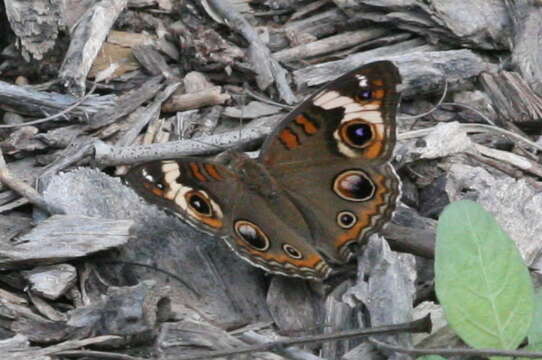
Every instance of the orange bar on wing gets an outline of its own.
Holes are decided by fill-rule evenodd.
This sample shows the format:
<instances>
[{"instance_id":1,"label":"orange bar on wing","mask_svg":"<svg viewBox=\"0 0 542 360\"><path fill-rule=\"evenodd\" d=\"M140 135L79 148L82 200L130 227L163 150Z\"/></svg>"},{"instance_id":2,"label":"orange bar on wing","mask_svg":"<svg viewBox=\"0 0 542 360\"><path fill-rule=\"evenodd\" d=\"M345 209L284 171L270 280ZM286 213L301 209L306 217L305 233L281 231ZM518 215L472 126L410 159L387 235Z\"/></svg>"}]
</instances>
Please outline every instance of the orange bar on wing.
<instances>
[{"instance_id":1,"label":"orange bar on wing","mask_svg":"<svg viewBox=\"0 0 542 360\"><path fill-rule=\"evenodd\" d=\"M223 180L223 178L219 173L217 169L214 165L210 164L204 164L205 169L208 174L212 177L217 180Z\"/></svg>"},{"instance_id":2,"label":"orange bar on wing","mask_svg":"<svg viewBox=\"0 0 542 360\"><path fill-rule=\"evenodd\" d=\"M191 169L192 173L198 180L203 182L207 181L207 179L201 172L199 167L197 163L190 162L189 165Z\"/></svg>"},{"instance_id":3,"label":"orange bar on wing","mask_svg":"<svg viewBox=\"0 0 542 360\"><path fill-rule=\"evenodd\" d=\"M300 115L296 116L295 121L298 125L302 126L305 133L309 135L311 135L315 134L318 130L318 128L316 124L304 115L300 114Z\"/></svg>"},{"instance_id":4,"label":"orange bar on wing","mask_svg":"<svg viewBox=\"0 0 542 360\"><path fill-rule=\"evenodd\" d=\"M279 137L280 141L290 150L299 146L300 144L298 139L296 135L291 129L287 128L285 128L280 132Z\"/></svg>"}]
</instances>

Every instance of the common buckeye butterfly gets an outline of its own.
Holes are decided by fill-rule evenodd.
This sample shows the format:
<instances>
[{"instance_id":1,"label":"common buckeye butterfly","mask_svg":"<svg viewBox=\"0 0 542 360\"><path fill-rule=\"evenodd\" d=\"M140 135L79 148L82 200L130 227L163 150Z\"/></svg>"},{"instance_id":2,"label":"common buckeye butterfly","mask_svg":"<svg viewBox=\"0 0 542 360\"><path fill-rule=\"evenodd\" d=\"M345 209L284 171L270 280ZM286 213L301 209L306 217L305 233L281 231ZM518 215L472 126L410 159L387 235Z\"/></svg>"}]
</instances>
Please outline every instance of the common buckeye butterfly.
<instances>
[{"instance_id":1,"label":"common buckeye butterfly","mask_svg":"<svg viewBox=\"0 0 542 360\"><path fill-rule=\"evenodd\" d=\"M389 162L396 142L396 111L399 99L398 83L402 82L397 68L390 61L379 61L365 65L342 76L317 91L282 120L266 140L257 159L252 159L240 152L226 151L212 158L184 158L151 162L133 167L127 175L128 183L146 200L173 211L177 216L204 232L223 238L238 255L252 264L274 273L320 280L328 277L334 264L345 264L367 240L368 236L377 231L390 219L400 192L400 180Z\"/></svg>"}]
</instances>

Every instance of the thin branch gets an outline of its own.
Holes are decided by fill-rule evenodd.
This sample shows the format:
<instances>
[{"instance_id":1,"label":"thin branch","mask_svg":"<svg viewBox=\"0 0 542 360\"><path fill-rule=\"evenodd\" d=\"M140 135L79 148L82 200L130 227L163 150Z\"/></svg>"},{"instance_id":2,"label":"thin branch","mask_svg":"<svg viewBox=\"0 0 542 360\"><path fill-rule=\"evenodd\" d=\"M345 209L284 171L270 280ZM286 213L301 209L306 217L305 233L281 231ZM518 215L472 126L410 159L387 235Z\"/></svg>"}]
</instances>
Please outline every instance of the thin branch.
<instances>
[{"instance_id":1,"label":"thin branch","mask_svg":"<svg viewBox=\"0 0 542 360\"><path fill-rule=\"evenodd\" d=\"M401 116L400 115L399 120L410 119L416 119L421 118L430 114L437 110L442 104L447 94L448 88L448 83L445 77L444 79L444 89L441 97L436 105L431 108L431 109L424 113L415 115L413 116Z\"/></svg>"},{"instance_id":2,"label":"thin branch","mask_svg":"<svg viewBox=\"0 0 542 360\"><path fill-rule=\"evenodd\" d=\"M67 108L56 114L49 116L45 118L39 119L33 121L16 124L0 125L0 128L15 128L19 127L35 125L43 123L55 119L64 115L74 110L84 102L92 95L96 88L97 83L95 82L89 92L82 97Z\"/></svg>"},{"instance_id":3,"label":"thin branch","mask_svg":"<svg viewBox=\"0 0 542 360\"><path fill-rule=\"evenodd\" d=\"M536 143L522 136L504 129L495 126L482 124L460 124L468 133L484 133L509 136L513 139L526 144L535 148L538 150L542 151L542 145ZM422 129L399 134L398 137L399 140L407 140L407 139L420 137L428 135L434 128L429 128L427 129Z\"/></svg>"},{"instance_id":4,"label":"thin branch","mask_svg":"<svg viewBox=\"0 0 542 360\"><path fill-rule=\"evenodd\" d=\"M228 350L212 351L207 352L184 357L183 356L176 358L179 360L191 360L208 359L250 353L273 351L277 348L281 349L288 346L318 343L324 342L367 337L375 335L389 334L407 332L417 333L420 332L430 332L431 326L430 316L410 322L393 325L376 327L364 329L358 329L338 332L330 334L299 337L262 344L248 346L244 348Z\"/></svg>"},{"instance_id":5,"label":"thin branch","mask_svg":"<svg viewBox=\"0 0 542 360\"><path fill-rule=\"evenodd\" d=\"M450 106L461 107L471 111L475 113L483 119L489 124L495 126L497 125L489 118L481 112L475 108L465 104L452 102L448 102L450 103L443 103L439 105L444 106Z\"/></svg>"},{"instance_id":6,"label":"thin branch","mask_svg":"<svg viewBox=\"0 0 542 360\"><path fill-rule=\"evenodd\" d=\"M124 360L149 360L145 358L136 357L125 354L109 352L100 351L80 350L70 350L68 351L64 351L56 353L55 356L78 357L88 357L101 359Z\"/></svg>"},{"instance_id":7,"label":"thin branch","mask_svg":"<svg viewBox=\"0 0 542 360\"><path fill-rule=\"evenodd\" d=\"M388 344L371 338L372 339L368 340L380 348L387 350L394 351L411 355L430 355L453 356L475 356L484 357L499 356L512 357L535 358L542 358L542 352L536 352L517 350L478 349L458 348L457 349L443 348L423 349L407 348Z\"/></svg>"},{"instance_id":8,"label":"thin branch","mask_svg":"<svg viewBox=\"0 0 542 360\"><path fill-rule=\"evenodd\" d=\"M36 206L46 211L51 214L62 214L65 212L61 209L60 209L53 205L47 203L41 195L32 187L24 182L17 179L12 175L8 168L0 148L0 182L23 197L27 199L31 203Z\"/></svg>"}]
</instances>

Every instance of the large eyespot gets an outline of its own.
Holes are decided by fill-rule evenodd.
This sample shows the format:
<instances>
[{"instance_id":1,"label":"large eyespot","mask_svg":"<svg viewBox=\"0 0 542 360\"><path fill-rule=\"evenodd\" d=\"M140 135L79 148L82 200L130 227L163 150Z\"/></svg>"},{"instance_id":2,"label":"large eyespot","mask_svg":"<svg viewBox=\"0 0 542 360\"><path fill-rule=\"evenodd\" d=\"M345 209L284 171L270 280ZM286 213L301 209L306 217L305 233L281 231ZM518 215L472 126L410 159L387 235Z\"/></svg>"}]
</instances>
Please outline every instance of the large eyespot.
<instances>
[{"instance_id":1,"label":"large eyespot","mask_svg":"<svg viewBox=\"0 0 542 360\"><path fill-rule=\"evenodd\" d=\"M248 221L242 220L237 220L234 225L234 229L236 234L253 248L259 251L267 251L270 246L270 242L268 238L262 230L256 225Z\"/></svg>"},{"instance_id":2,"label":"large eyespot","mask_svg":"<svg viewBox=\"0 0 542 360\"><path fill-rule=\"evenodd\" d=\"M344 229L349 229L353 227L356 223L357 221L357 217L353 212L349 211L342 211L337 214L337 216L336 221L339 226Z\"/></svg>"},{"instance_id":3,"label":"large eyespot","mask_svg":"<svg viewBox=\"0 0 542 360\"><path fill-rule=\"evenodd\" d=\"M333 191L340 197L346 200L356 202L365 201L373 197L375 190L375 186L369 176L360 170L346 170L335 177L333 184Z\"/></svg>"},{"instance_id":4,"label":"large eyespot","mask_svg":"<svg viewBox=\"0 0 542 360\"><path fill-rule=\"evenodd\" d=\"M370 144L374 134L371 125L361 120L354 120L343 123L340 127L339 130L339 135L341 140L349 146L355 148L362 148Z\"/></svg>"},{"instance_id":5,"label":"large eyespot","mask_svg":"<svg viewBox=\"0 0 542 360\"><path fill-rule=\"evenodd\" d=\"M301 252L291 245L287 244L283 244L282 247L283 250L286 254L287 255L292 258L298 260L303 258L303 256Z\"/></svg>"},{"instance_id":6,"label":"large eyespot","mask_svg":"<svg viewBox=\"0 0 542 360\"><path fill-rule=\"evenodd\" d=\"M208 198L201 192L193 190L186 193L185 196L186 201L191 210L192 210L198 214L209 217L213 216L213 210L212 205Z\"/></svg>"}]
</instances>

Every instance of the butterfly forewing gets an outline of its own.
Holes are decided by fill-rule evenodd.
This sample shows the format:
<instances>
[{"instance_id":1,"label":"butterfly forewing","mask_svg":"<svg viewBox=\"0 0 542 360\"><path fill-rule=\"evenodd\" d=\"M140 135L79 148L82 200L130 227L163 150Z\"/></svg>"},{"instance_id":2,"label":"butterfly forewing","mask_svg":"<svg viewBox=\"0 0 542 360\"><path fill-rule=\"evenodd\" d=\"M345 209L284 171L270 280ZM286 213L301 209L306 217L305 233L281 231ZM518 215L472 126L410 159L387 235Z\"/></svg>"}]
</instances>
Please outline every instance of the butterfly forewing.
<instances>
[{"instance_id":1,"label":"butterfly forewing","mask_svg":"<svg viewBox=\"0 0 542 360\"><path fill-rule=\"evenodd\" d=\"M260 158L271 174L284 189L303 213L312 233L310 242L331 260L340 263L348 261L353 254L352 245L362 245L369 235L377 231L390 219L400 192L400 182L389 162L396 142L396 110L399 99L398 86L401 80L397 69L391 62L381 61L364 66L341 77L318 91L294 110L277 128L265 142Z\"/></svg>"}]
</instances>

